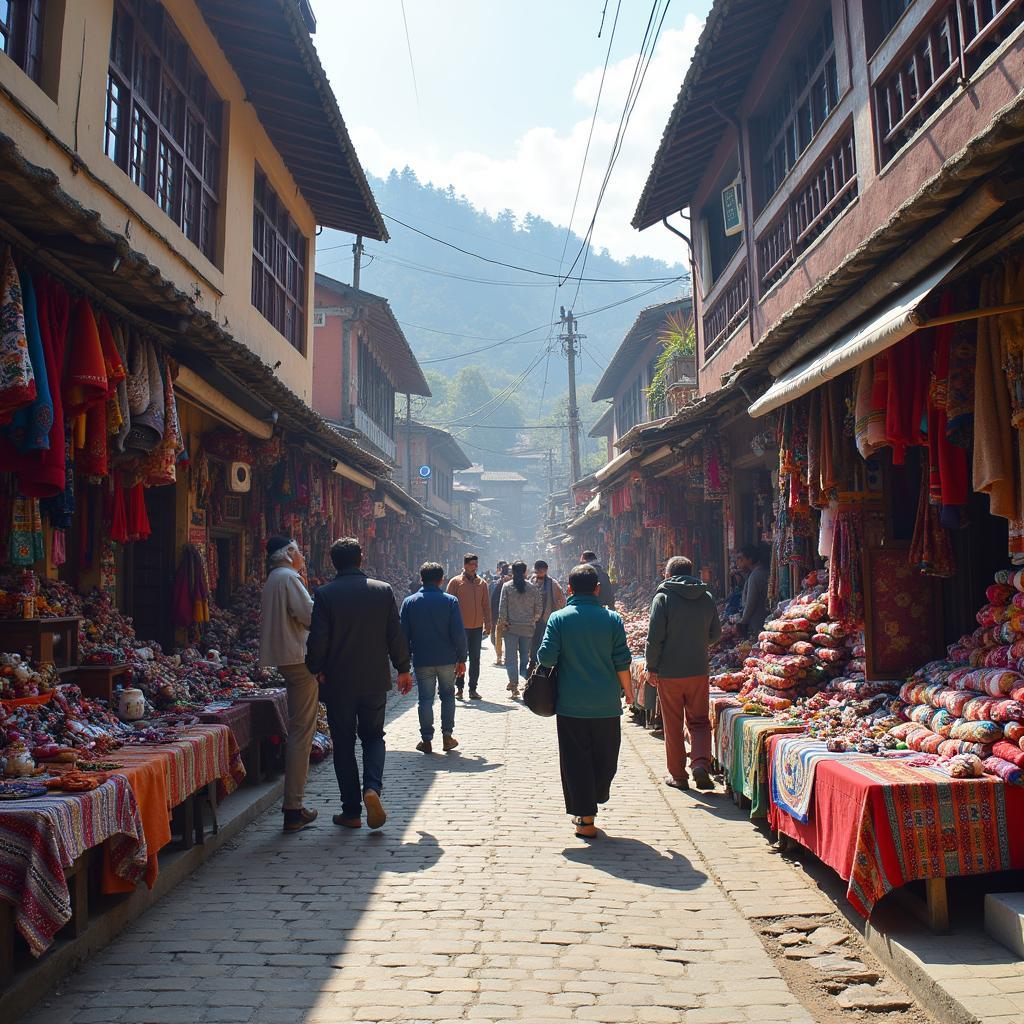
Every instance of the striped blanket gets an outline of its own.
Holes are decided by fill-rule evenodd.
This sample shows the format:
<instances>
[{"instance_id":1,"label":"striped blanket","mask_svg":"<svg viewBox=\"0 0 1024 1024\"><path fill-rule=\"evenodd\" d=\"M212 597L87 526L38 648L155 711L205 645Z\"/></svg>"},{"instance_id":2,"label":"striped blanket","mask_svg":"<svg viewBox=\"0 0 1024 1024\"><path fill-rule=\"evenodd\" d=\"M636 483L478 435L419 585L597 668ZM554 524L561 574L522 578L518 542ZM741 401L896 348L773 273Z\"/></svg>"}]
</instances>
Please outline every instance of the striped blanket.
<instances>
[{"instance_id":1,"label":"striped blanket","mask_svg":"<svg viewBox=\"0 0 1024 1024\"><path fill-rule=\"evenodd\" d=\"M829 752L824 741L801 736L780 738L776 743L770 772L772 801L801 823L807 823L809 819L816 763L824 759L841 758L848 755Z\"/></svg>"},{"instance_id":2,"label":"striped blanket","mask_svg":"<svg viewBox=\"0 0 1024 1024\"><path fill-rule=\"evenodd\" d=\"M71 900L65 873L85 851L109 840L113 868L119 876L134 882L143 876L147 863L147 851L138 804L126 777L116 774L95 790L84 793L56 795L14 802L0 807L0 897L15 907L15 924L35 957L47 950L55 935L72 917Z\"/></svg>"}]
</instances>

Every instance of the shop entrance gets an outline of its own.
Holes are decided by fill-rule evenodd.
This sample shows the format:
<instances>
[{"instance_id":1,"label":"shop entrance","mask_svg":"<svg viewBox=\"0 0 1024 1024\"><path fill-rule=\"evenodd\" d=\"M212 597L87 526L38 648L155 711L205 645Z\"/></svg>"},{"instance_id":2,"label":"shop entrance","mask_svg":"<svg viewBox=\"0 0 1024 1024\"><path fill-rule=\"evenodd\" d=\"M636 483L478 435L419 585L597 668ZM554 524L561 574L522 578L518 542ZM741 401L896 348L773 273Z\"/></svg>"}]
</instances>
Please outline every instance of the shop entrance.
<instances>
[{"instance_id":1,"label":"shop entrance","mask_svg":"<svg viewBox=\"0 0 1024 1024\"><path fill-rule=\"evenodd\" d=\"M146 507L151 529L150 538L127 546L128 576L133 583L125 592L126 612L132 616L138 636L154 638L166 650L172 650L175 642L172 606L175 565L175 487L161 487L145 489Z\"/></svg>"}]
</instances>

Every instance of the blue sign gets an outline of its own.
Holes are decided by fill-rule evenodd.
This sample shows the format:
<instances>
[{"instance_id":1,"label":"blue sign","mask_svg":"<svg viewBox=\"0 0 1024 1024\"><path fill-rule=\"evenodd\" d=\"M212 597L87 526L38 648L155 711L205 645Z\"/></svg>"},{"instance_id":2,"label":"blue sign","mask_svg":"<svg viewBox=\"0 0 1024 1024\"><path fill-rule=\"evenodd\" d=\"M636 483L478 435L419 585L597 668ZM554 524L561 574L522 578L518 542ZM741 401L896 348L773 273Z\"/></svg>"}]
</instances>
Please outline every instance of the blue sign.
<instances>
[{"instance_id":1,"label":"blue sign","mask_svg":"<svg viewBox=\"0 0 1024 1024\"><path fill-rule=\"evenodd\" d=\"M431 467L428 465L422 465L418 471L420 478L424 480L428 480L431 477L432 473Z\"/></svg>"}]
</instances>

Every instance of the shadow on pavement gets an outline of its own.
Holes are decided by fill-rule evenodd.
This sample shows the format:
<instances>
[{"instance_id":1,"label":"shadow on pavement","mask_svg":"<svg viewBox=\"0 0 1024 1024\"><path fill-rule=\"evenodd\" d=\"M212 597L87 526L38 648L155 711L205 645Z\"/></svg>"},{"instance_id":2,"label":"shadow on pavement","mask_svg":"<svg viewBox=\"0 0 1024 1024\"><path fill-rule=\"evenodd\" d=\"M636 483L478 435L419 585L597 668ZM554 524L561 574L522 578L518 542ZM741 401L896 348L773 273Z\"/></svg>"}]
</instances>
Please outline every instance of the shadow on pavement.
<instances>
[{"instance_id":1,"label":"shadow on pavement","mask_svg":"<svg viewBox=\"0 0 1024 1024\"><path fill-rule=\"evenodd\" d=\"M503 763L488 761L484 756L465 753L460 748L451 752L443 753L438 750L428 755L414 751L388 749L388 771L396 774L405 772L411 767L436 773L475 774L491 771L503 767Z\"/></svg>"},{"instance_id":2,"label":"shadow on pavement","mask_svg":"<svg viewBox=\"0 0 1024 1024\"><path fill-rule=\"evenodd\" d=\"M602 837L585 846L565 849L562 855L569 861L597 869L621 879L672 890L683 891L697 888L707 880L706 874L693 866L686 857L671 849L666 855L637 839L602 835Z\"/></svg>"}]
</instances>

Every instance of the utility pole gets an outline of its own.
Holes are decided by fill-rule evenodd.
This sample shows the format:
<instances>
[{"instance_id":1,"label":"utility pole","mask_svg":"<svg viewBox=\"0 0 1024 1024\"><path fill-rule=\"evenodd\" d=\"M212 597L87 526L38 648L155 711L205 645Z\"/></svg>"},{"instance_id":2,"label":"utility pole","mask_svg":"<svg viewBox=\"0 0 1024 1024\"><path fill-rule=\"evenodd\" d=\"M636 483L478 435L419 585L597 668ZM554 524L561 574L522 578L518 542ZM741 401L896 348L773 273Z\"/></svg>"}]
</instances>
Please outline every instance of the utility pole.
<instances>
[{"instance_id":1,"label":"utility pole","mask_svg":"<svg viewBox=\"0 0 1024 1024\"><path fill-rule=\"evenodd\" d=\"M356 236L356 242L352 245L353 257L353 289L360 290L360 280L361 260L363 253L363 236L360 234Z\"/></svg>"},{"instance_id":2,"label":"utility pole","mask_svg":"<svg viewBox=\"0 0 1024 1024\"><path fill-rule=\"evenodd\" d=\"M406 468L405 479L406 491L411 494L412 468L412 430L411 407L411 393L406 393L406 426L405 449L405 460Z\"/></svg>"},{"instance_id":3,"label":"utility pole","mask_svg":"<svg viewBox=\"0 0 1024 1024\"><path fill-rule=\"evenodd\" d=\"M582 477L580 451L580 418L577 398L575 364L576 356L579 352L579 342L586 337L576 331L577 322L571 309L568 312L561 306L562 333L558 336L568 363L568 416L569 440L571 464L571 474L570 486Z\"/></svg>"},{"instance_id":4,"label":"utility pole","mask_svg":"<svg viewBox=\"0 0 1024 1024\"><path fill-rule=\"evenodd\" d=\"M554 452L552 448L549 448L547 452L548 484L549 482L549 498L554 494L555 490L554 465Z\"/></svg>"}]
</instances>

